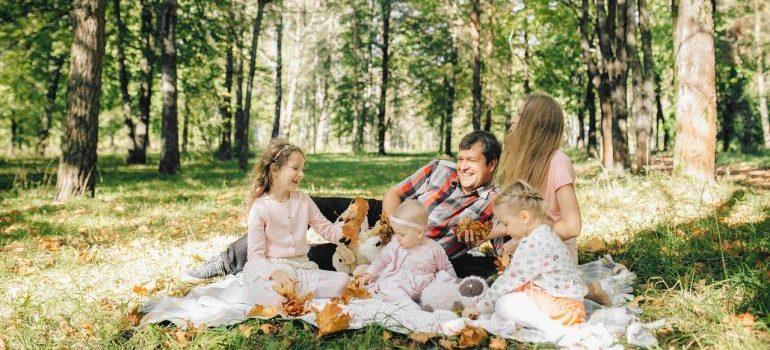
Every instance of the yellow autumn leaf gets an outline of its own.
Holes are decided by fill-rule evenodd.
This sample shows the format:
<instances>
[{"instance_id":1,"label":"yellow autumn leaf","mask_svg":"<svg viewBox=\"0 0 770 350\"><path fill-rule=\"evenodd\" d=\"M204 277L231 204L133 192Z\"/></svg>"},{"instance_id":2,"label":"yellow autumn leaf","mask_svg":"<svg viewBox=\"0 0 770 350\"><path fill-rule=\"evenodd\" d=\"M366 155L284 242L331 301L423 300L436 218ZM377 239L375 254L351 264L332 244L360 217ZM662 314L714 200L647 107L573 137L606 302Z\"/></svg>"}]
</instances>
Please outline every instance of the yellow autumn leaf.
<instances>
[{"instance_id":1,"label":"yellow autumn leaf","mask_svg":"<svg viewBox=\"0 0 770 350\"><path fill-rule=\"evenodd\" d=\"M488 346L491 350L503 350L507 349L507 343L505 339L500 337L495 336L490 339Z\"/></svg>"},{"instance_id":2,"label":"yellow autumn leaf","mask_svg":"<svg viewBox=\"0 0 770 350\"><path fill-rule=\"evenodd\" d=\"M321 310L313 309L316 316L316 322L319 328L318 336L320 337L340 331L349 329L350 316L346 313L342 313L342 309L336 303L330 302L323 306L325 307Z\"/></svg>"},{"instance_id":3,"label":"yellow autumn leaf","mask_svg":"<svg viewBox=\"0 0 770 350\"><path fill-rule=\"evenodd\" d=\"M484 329L470 325L466 325L459 333L459 340L458 344L460 348L466 348L479 346L482 341L486 338L488 334Z\"/></svg>"},{"instance_id":4,"label":"yellow autumn leaf","mask_svg":"<svg viewBox=\"0 0 770 350\"><path fill-rule=\"evenodd\" d=\"M409 334L408 339L409 339L419 344L425 344L428 340L437 336L437 334L436 333L424 332L415 332Z\"/></svg>"},{"instance_id":5,"label":"yellow autumn leaf","mask_svg":"<svg viewBox=\"0 0 770 350\"><path fill-rule=\"evenodd\" d=\"M602 239L598 237L594 236L593 236L583 245L583 249L588 252L600 252L606 249L606 242Z\"/></svg>"},{"instance_id":6,"label":"yellow autumn leaf","mask_svg":"<svg viewBox=\"0 0 770 350\"><path fill-rule=\"evenodd\" d=\"M277 333L278 329L277 325L265 323L260 325L259 329L264 333L268 335L271 335Z\"/></svg>"},{"instance_id":7,"label":"yellow autumn leaf","mask_svg":"<svg viewBox=\"0 0 770 350\"><path fill-rule=\"evenodd\" d=\"M253 325L246 325L242 324L238 326L239 333L243 336L243 337L248 338L250 337L253 331L254 327Z\"/></svg>"},{"instance_id":8,"label":"yellow autumn leaf","mask_svg":"<svg viewBox=\"0 0 770 350\"><path fill-rule=\"evenodd\" d=\"M140 285L134 285L133 288L133 292L138 295L143 296L145 296L149 294L149 291L144 286Z\"/></svg>"}]
</instances>

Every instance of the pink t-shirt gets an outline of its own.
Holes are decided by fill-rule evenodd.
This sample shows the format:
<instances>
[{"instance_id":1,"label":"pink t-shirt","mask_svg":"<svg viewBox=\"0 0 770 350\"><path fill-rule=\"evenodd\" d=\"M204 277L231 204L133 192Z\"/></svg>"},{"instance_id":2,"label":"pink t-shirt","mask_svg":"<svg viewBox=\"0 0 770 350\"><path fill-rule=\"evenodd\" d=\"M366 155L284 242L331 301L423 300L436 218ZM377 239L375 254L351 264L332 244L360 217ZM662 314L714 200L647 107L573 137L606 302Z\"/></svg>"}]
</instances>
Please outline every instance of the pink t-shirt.
<instances>
[{"instance_id":1,"label":"pink t-shirt","mask_svg":"<svg viewBox=\"0 0 770 350\"><path fill-rule=\"evenodd\" d=\"M557 201L556 195L556 191L562 187L571 184L574 186L576 176L574 168L568 156L560 150L556 150L551 159L543 193L546 202L548 206L548 216L554 221L558 221L561 217L561 209ZM576 238L564 241L575 263L577 263L577 247Z\"/></svg>"}]
</instances>

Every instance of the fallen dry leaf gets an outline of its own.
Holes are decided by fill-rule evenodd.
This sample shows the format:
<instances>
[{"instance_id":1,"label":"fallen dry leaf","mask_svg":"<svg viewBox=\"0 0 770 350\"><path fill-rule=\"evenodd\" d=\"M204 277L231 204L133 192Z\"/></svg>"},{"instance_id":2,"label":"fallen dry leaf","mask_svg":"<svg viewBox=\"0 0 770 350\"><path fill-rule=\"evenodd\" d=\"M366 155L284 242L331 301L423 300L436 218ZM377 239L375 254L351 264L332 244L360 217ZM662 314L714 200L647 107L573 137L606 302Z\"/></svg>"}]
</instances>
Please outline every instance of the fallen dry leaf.
<instances>
[{"instance_id":1,"label":"fallen dry leaf","mask_svg":"<svg viewBox=\"0 0 770 350\"><path fill-rule=\"evenodd\" d=\"M505 271L510 264L511 259L511 255L504 254L496 257L495 264L498 272L501 274Z\"/></svg>"},{"instance_id":2,"label":"fallen dry leaf","mask_svg":"<svg viewBox=\"0 0 770 350\"><path fill-rule=\"evenodd\" d=\"M458 348L457 342L446 338L443 338L438 341L439 346L447 350L452 350Z\"/></svg>"},{"instance_id":3,"label":"fallen dry leaf","mask_svg":"<svg viewBox=\"0 0 770 350\"><path fill-rule=\"evenodd\" d=\"M503 350L507 349L507 343L505 339L500 337L495 336L490 339L488 346L491 350Z\"/></svg>"},{"instance_id":4,"label":"fallen dry leaf","mask_svg":"<svg viewBox=\"0 0 770 350\"><path fill-rule=\"evenodd\" d=\"M319 328L318 336L320 337L340 331L349 329L350 316L346 313L342 313L342 309L336 303L330 302L323 306L325 307L321 310L313 309L316 316L316 322Z\"/></svg>"},{"instance_id":5,"label":"fallen dry leaf","mask_svg":"<svg viewBox=\"0 0 770 350\"><path fill-rule=\"evenodd\" d=\"M95 334L93 328L93 324L89 322L85 322L80 325L81 330L85 336L89 337L93 337Z\"/></svg>"},{"instance_id":6,"label":"fallen dry leaf","mask_svg":"<svg viewBox=\"0 0 770 350\"><path fill-rule=\"evenodd\" d=\"M268 335L271 335L277 333L279 327L273 324L265 323L260 325L259 329L264 333Z\"/></svg>"},{"instance_id":7,"label":"fallen dry leaf","mask_svg":"<svg viewBox=\"0 0 770 350\"><path fill-rule=\"evenodd\" d=\"M66 320L62 319L59 324L59 328L69 337L71 337L77 334L78 333L77 329L76 329L70 325L70 323Z\"/></svg>"},{"instance_id":8,"label":"fallen dry leaf","mask_svg":"<svg viewBox=\"0 0 770 350\"><path fill-rule=\"evenodd\" d=\"M192 257L193 261L200 263L204 262L206 260L203 257L198 254L193 254Z\"/></svg>"},{"instance_id":9,"label":"fallen dry leaf","mask_svg":"<svg viewBox=\"0 0 770 350\"><path fill-rule=\"evenodd\" d=\"M242 324L238 326L239 333L244 337L247 338L249 338L253 332L254 326L252 325L246 325Z\"/></svg>"},{"instance_id":10,"label":"fallen dry leaf","mask_svg":"<svg viewBox=\"0 0 770 350\"><path fill-rule=\"evenodd\" d=\"M186 346L193 337L193 333L184 331L185 330L177 329L174 333L174 337L181 345Z\"/></svg>"},{"instance_id":11,"label":"fallen dry leaf","mask_svg":"<svg viewBox=\"0 0 770 350\"><path fill-rule=\"evenodd\" d=\"M492 224L488 221L483 223L479 221L470 219L466 217L459 221L455 230L456 233L465 234L463 233L469 232L476 240L481 241L485 241L489 235L492 229Z\"/></svg>"},{"instance_id":12,"label":"fallen dry leaf","mask_svg":"<svg viewBox=\"0 0 770 350\"><path fill-rule=\"evenodd\" d=\"M384 332L383 330L382 339L383 341L387 341L391 339L392 338L392 334L389 332L385 330Z\"/></svg>"},{"instance_id":13,"label":"fallen dry leaf","mask_svg":"<svg viewBox=\"0 0 770 350\"><path fill-rule=\"evenodd\" d=\"M587 299L595 302L605 306L610 306L611 302L609 295L602 289L598 281L593 281L587 284L588 294L584 297Z\"/></svg>"},{"instance_id":14,"label":"fallen dry leaf","mask_svg":"<svg viewBox=\"0 0 770 350\"><path fill-rule=\"evenodd\" d=\"M361 225L365 219L368 213L369 207L368 201L360 197L355 197L351 204L344 214L344 218L342 218L345 222L343 226L343 237L348 240L347 245L351 247L358 247Z\"/></svg>"},{"instance_id":15,"label":"fallen dry leaf","mask_svg":"<svg viewBox=\"0 0 770 350\"><path fill-rule=\"evenodd\" d=\"M85 249L81 250L78 252L77 261L79 263L89 263L95 261L97 256L97 251L94 247L90 249Z\"/></svg>"},{"instance_id":16,"label":"fallen dry leaf","mask_svg":"<svg viewBox=\"0 0 770 350\"><path fill-rule=\"evenodd\" d=\"M487 331L481 328L469 325L467 325L459 332L459 340L458 344L460 348L466 348L479 346L482 341L488 336Z\"/></svg>"},{"instance_id":17,"label":"fallen dry leaf","mask_svg":"<svg viewBox=\"0 0 770 350\"><path fill-rule=\"evenodd\" d=\"M733 315L732 318L736 324L743 326L744 331L751 333L753 332L756 319L754 315L749 313L743 313L741 314Z\"/></svg>"},{"instance_id":18,"label":"fallen dry leaf","mask_svg":"<svg viewBox=\"0 0 770 350\"><path fill-rule=\"evenodd\" d=\"M341 296L337 298L334 298L334 300L346 305L353 299L370 299L371 296L367 289L359 284L356 279L347 284Z\"/></svg>"},{"instance_id":19,"label":"fallen dry leaf","mask_svg":"<svg viewBox=\"0 0 770 350\"><path fill-rule=\"evenodd\" d=\"M149 293L148 289L141 285L134 285L133 288L133 292L138 295L141 296L147 296Z\"/></svg>"},{"instance_id":20,"label":"fallen dry leaf","mask_svg":"<svg viewBox=\"0 0 770 350\"><path fill-rule=\"evenodd\" d=\"M140 312L139 313L139 308L140 307L136 306L130 310L126 315L124 319L125 319L126 323L132 327L139 325L144 314Z\"/></svg>"},{"instance_id":21,"label":"fallen dry leaf","mask_svg":"<svg viewBox=\"0 0 770 350\"><path fill-rule=\"evenodd\" d=\"M278 310L274 308L270 307L271 308L266 308L260 304L256 304L250 311L248 315L250 317L272 318L273 317L278 314Z\"/></svg>"},{"instance_id":22,"label":"fallen dry leaf","mask_svg":"<svg viewBox=\"0 0 770 350\"><path fill-rule=\"evenodd\" d=\"M282 305L282 310L284 314L294 317L304 315L310 311L305 305L307 301L311 300L314 294L310 292L302 296L298 296L296 289L297 281L292 281L289 283L277 284L272 287L277 293L287 299Z\"/></svg>"},{"instance_id":23,"label":"fallen dry leaf","mask_svg":"<svg viewBox=\"0 0 770 350\"><path fill-rule=\"evenodd\" d=\"M60 247L64 245L64 240L60 238L56 237L44 237L39 239L38 248L43 249L53 252L58 251Z\"/></svg>"},{"instance_id":24,"label":"fallen dry leaf","mask_svg":"<svg viewBox=\"0 0 770 350\"><path fill-rule=\"evenodd\" d=\"M594 236L590 238L589 238L587 242L583 245L583 250L594 253L601 252L605 250L606 248L606 242L602 239L598 237Z\"/></svg>"},{"instance_id":25,"label":"fallen dry leaf","mask_svg":"<svg viewBox=\"0 0 770 350\"><path fill-rule=\"evenodd\" d=\"M382 211L380 219L372 230L373 235L377 235L378 236L383 247L389 243L394 233L392 226L390 224L390 219L388 211Z\"/></svg>"},{"instance_id":26,"label":"fallen dry leaf","mask_svg":"<svg viewBox=\"0 0 770 350\"><path fill-rule=\"evenodd\" d=\"M436 337L437 335L436 333L422 332L415 332L409 334L408 339L409 339L417 343L422 345L426 343L429 339Z\"/></svg>"}]
</instances>

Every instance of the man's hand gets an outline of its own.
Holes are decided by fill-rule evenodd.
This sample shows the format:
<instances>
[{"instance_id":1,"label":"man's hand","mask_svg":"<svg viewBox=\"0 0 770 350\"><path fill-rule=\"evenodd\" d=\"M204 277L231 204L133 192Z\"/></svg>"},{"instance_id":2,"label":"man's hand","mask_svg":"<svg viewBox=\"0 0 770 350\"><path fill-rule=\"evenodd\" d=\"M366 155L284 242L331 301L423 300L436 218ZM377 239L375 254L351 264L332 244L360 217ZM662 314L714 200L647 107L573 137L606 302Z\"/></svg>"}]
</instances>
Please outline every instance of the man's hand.
<instances>
[{"instance_id":1,"label":"man's hand","mask_svg":"<svg viewBox=\"0 0 770 350\"><path fill-rule=\"evenodd\" d=\"M471 247L474 247L478 245L484 241L479 240L469 231L465 231L461 232L459 231L455 231L455 234L459 242L463 243Z\"/></svg>"},{"instance_id":2,"label":"man's hand","mask_svg":"<svg viewBox=\"0 0 770 350\"><path fill-rule=\"evenodd\" d=\"M364 273L359 279L359 286L363 287L364 286L369 284L374 280L374 276L369 273Z\"/></svg>"},{"instance_id":3,"label":"man's hand","mask_svg":"<svg viewBox=\"0 0 770 350\"><path fill-rule=\"evenodd\" d=\"M279 285L293 283L294 279L286 273L280 270L275 270L270 276L270 280L276 281L274 282Z\"/></svg>"},{"instance_id":4,"label":"man's hand","mask_svg":"<svg viewBox=\"0 0 770 350\"><path fill-rule=\"evenodd\" d=\"M479 315L479 310L474 306L466 306L462 313L462 316L473 320L477 319Z\"/></svg>"}]
</instances>

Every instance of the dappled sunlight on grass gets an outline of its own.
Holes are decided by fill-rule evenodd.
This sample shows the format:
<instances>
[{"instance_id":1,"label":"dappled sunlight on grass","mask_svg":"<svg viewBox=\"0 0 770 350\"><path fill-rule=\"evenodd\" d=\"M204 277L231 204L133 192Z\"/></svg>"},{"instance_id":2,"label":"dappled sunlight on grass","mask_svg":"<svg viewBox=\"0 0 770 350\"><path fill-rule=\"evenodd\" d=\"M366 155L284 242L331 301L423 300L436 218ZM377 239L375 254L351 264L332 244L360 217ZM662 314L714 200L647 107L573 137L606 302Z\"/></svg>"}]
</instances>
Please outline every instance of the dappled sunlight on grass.
<instances>
[{"instance_id":1,"label":"dappled sunlight on grass","mask_svg":"<svg viewBox=\"0 0 770 350\"><path fill-rule=\"evenodd\" d=\"M246 179L234 162L216 162L200 154L186 158L181 175L158 175L155 165L125 167L121 156L100 156L100 175L95 199L76 199L65 204L52 204L55 164L46 159L7 159L0 162L0 298L8 301L0 305L0 340L13 347L30 348L216 347L220 346L265 348L351 346L371 348L411 345L404 336L383 337L383 328L376 326L319 339L309 325L301 322L275 322L275 335L258 331L264 321L249 320L240 327L224 327L197 333L186 344L177 339L174 327L155 326L128 332L123 318L129 310L154 296L184 291L193 286L179 281L177 276L218 252L245 231L242 202L246 195ZM580 243L600 238L601 249L580 252L582 262L608 252L637 272L636 299L647 321L663 317L670 321L658 334L664 347L757 348L768 341L767 323L770 298L770 205L770 191L735 184L725 179L714 184L689 182L658 173L643 177L605 178L596 160L581 158L575 165L578 172L577 191L585 223ZM311 195L376 197L432 159L432 155L372 155L323 154L309 155L304 188ZM736 323L734 315L749 313L758 319L751 327ZM152 290L147 296L135 293L134 285Z\"/></svg>"}]
</instances>

